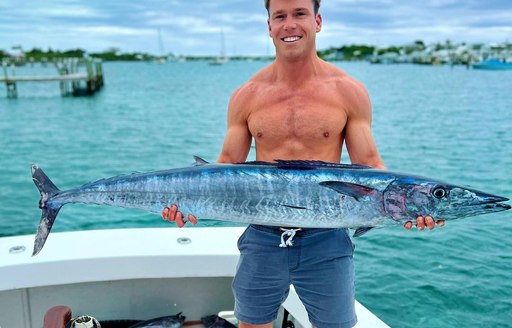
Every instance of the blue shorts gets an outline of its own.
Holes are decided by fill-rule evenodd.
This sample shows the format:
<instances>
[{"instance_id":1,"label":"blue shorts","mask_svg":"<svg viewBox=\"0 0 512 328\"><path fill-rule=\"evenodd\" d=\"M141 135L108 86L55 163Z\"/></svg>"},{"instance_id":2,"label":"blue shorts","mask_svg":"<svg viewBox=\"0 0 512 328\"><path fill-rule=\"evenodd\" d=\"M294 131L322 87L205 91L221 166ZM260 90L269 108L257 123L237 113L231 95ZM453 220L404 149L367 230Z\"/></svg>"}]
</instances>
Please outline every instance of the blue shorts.
<instances>
[{"instance_id":1,"label":"blue shorts","mask_svg":"<svg viewBox=\"0 0 512 328\"><path fill-rule=\"evenodd\" d=\"M279 307L285 301L289 291L289 285L293 284L298 295L307 310L310 322L318 328L353 327L357 321L354 308L355 294L353 255L353 245L346 229L300 229L292 238L292 246L280 247L283 242L289 241L292 233L282 236L284 231L277 227L250 225L238 240L240 258L232 287L235 298L235 314L239 321L255 325L269 323L276 319Z\"/></svg>"}]
</instances>

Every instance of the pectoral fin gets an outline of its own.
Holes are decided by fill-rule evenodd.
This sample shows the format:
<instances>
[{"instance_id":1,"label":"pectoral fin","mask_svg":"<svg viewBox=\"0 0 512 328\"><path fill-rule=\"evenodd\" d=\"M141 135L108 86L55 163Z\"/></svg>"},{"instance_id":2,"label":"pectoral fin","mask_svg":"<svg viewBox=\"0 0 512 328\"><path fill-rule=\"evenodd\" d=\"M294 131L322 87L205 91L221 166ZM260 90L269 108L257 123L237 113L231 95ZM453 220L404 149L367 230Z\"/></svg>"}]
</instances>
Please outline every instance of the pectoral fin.
<instances>
[{"instance_id":1,"label":"pectoral fin","mask_svg":"<svg viewBox=\"0 0 512 328\"><path fill-rule=\"evenodd\" d=\"M375 227L359 227L361 228L357 228L353 235L353 237L359 237L366 233Z\"/></svg>"},{"instance_id":2,"label":"pectoral fin","mask_svg":"<svg viewBox=\"0 0 512 328\"><path fill-rule=\"evenodd\" d=\"M377 191L372 188L357 184L350 183L346 182L332 181L325 181L320 183L320 185L327 187L337 192L354 198L357 200L362 197L368 196Z\"/></svg>"}]
</instances>

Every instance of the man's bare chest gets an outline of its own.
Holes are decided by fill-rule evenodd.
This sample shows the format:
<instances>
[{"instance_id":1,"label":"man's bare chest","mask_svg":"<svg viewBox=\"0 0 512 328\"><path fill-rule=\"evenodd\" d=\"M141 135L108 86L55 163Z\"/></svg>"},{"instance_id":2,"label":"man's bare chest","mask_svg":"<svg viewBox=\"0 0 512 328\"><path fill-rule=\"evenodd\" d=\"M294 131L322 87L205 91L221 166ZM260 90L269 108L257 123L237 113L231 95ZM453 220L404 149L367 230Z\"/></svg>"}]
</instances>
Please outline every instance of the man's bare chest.
<instances>
[{"instance_id":1,"label":"man's bare chest","mask_svg":"<svg viewBox=\"0 0 512 328\"><path fill-rule=\"evenodd\" d=\"M341 134L346 122L346 116L344 110L340 104L325 98L321 98L316 95L306 94L282 94L262 100L259 104L252 109L248 120L249 128L253 136L257 139L268 139L272 140L287 139L305 140L314 141L317 139L322 139Z\"/></svg>"}]
</instances>

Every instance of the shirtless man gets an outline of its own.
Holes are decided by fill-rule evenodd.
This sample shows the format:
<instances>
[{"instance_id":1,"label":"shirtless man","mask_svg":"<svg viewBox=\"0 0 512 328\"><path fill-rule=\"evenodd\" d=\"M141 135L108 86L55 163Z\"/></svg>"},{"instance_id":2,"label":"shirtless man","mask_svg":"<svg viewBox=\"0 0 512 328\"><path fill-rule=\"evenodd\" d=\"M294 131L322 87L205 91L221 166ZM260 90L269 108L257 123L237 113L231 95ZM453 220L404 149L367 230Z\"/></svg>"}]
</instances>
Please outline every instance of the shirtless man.
<instances>
[{"instance_id":1,"label":"shirtless man","mask_svg":"<svg viewBox=\"0 0 512 328\"><path fill-rule=\"evenodd\" d=\"M252 77L249 81L233 93L228 108L227 131L221 153L217 161L221 163L245 162L254 138L256 147L256 160L265 161L302 159L340 162L343 143L345 142L352 163L368 165L380 169L385 169L371 133L371 104L365 87L334 66L317 57L315 39L322 26L322 19L318 11L320 0L265 0L265 6L268 12L268 30L276 49L276 60ZM284 301L292 282L308 312L311 323L317 327L353 327L357 321L354 310L354 288L353 247L346 229L296 229L292 247L279 247L282 235L289 229L250 225L241 237L238 244L241 255L233 286L235 301L235 312L241 327L271 327L280 304ZM185 220L175 204L163 210L162 217L182 227ZM435 222L431 216L417 218L417 229L434 228ZM186 213L189 222L198 222L192 213ZM404 228L411 229L413 222L407 222ZM438 225L444 225L444 221L438 220Z\"/></svg>"}]
</instances>

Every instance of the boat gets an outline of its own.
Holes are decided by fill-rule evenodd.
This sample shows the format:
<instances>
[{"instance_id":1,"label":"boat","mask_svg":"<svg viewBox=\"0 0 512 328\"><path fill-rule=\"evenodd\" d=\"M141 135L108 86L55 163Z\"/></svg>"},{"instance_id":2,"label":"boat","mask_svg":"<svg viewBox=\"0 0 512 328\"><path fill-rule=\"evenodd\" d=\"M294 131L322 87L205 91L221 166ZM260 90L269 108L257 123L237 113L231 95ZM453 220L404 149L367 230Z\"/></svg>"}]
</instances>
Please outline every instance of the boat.
<instances>
[{"instance_id":1,"label":"boat","mask_svg":"<svg viewBox=\"0 0 512 328\"><path fill-rule=\"evenodd\" d=\"M239 255L237 241L244 227L192 227L181 229L173 228L136 228L59 232L52 233L45 248L39 255L31 257L34 235L0 237L0 328L30 328L41 327L46 313L55 306L64 305L73 311L73 316L86 315L96 318L99 322L117 320L144 320L181 313L186 317L185 325L196 322L206 315L218 314L236 324L233 314L234 303L231 286ZM284 316L298 328L310 327L306 311L292 286L287 300L283 303L275 327L280 327ZM383 328L390 327L356 300L357 328Z\"/></svg>"},{"instance_id":2,"label":"boat","mask_svg":"<svg viewBox=\"0 0 512 328\"><path fill-rule=\"evenodd\" d=\"M224 36L224 32L222 29L221 34L221 48L220 55L209 61L209 65L216 66L222 65L228 62L228 59L225 54L225 45Z\"/></svg>"},{"instance_id":3,"label":"boat","mask_svg":"<svg viewBox=\"0 0 512 328\"><path fill-rule=\"evenodd\" d=\"M483 61L482 61L476 64L471 65L474 69L491 70L512 70L512 62L507 62L502 60L496 59L491 59Z\"/></svg>"},{"instance_id":4,"label":"boat","mask_svg":"<svg viewBox=\"0 0 512 328\"><path fill-rule=\"evenodd\" d=\"M156 64L165 64L167 60L167 56L164 53L164 49L161 31L160 27L157 31L158 31L158 39L159 51L159 55L155 57L154 61L155 61Z\"/></svg>"}]
</instances>

